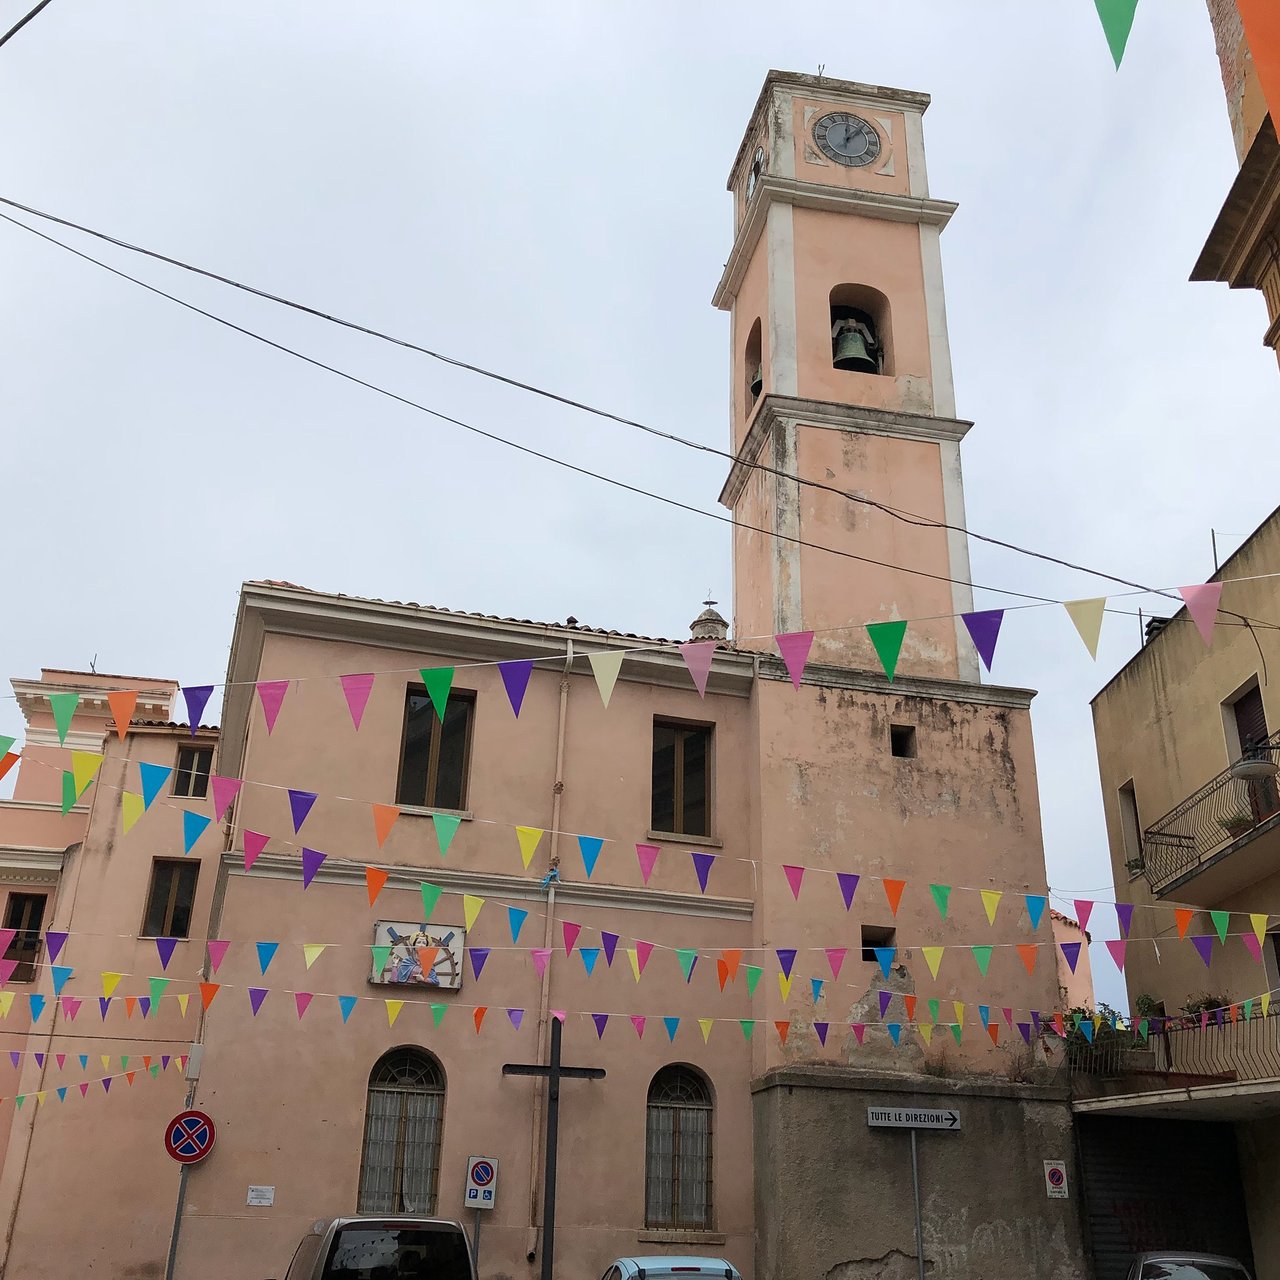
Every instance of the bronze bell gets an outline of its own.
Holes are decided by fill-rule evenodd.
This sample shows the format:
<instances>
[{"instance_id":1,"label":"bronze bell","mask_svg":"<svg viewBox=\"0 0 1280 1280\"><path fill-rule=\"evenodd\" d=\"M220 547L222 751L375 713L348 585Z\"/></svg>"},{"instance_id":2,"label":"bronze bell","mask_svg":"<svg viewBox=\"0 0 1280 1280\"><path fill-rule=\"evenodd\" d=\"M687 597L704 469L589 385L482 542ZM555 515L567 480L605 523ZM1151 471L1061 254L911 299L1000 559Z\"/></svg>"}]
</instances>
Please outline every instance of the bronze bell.
<instances>
[{"instance_id":1,"label":"bronze bell","mask_svg":"<svg viewBox=\"0 0 1280 1280\"><path fill-rule=\"evenodd\" d=\"M880 370L878 361L868 348L867 339L861 330L850 325L838 334L834 345L833 364L836 369L874 374L878 374Z\"/></svg>"},{"instance_id":2,"label":"bronze bell","mask_svg":"<svg viewBox=\"0 0 1280 1280\"><path fill-rule=\"evenodd\" d=\"M762 363L756 365L756 367L751 376L749 387L750 393L753 400L759 397L761 393L763 384L762 373Z\"/></svg>"}]
</instances>

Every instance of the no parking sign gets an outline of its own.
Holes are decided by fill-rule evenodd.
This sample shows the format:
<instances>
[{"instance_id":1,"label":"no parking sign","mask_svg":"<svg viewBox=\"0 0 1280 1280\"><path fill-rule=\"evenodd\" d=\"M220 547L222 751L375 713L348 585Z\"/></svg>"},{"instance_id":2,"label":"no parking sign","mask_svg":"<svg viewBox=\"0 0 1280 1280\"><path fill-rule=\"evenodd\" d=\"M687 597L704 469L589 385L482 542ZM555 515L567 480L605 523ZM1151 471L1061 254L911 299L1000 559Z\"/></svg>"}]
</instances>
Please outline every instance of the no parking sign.
<instances>
[{"instance_id":1,"label":"no parking sign","mask_svg":"<svg viewBox=\"0 0 1280 1280\"><path fill-rule=\"evenodd\" d=\"M1066 1165L1063 1161L1044 1160L1044 1165L1047 1196L1051 1198L1069 1198Z\"/></svg>"},{"instance_id":2,"label":"no parking sign","mask_svg":"<svg viewBox=\"0 0 1280 1280\"><path fill-rule=\"evenodd\" d=\"M476 1209L494 1209L496 1200L498 1162L495 1158L474 1156L469 1158L464 1199L465 1207Z\"/></svg>"}]
</instances>

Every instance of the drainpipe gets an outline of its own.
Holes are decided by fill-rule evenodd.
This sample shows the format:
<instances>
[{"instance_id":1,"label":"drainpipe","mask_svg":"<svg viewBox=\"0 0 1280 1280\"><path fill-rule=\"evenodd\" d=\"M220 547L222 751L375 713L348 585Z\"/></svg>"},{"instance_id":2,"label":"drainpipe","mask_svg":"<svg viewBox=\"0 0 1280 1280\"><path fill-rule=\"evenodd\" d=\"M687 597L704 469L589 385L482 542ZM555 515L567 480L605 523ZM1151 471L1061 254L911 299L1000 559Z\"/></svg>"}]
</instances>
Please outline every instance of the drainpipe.
<instances>
[{"instance_id":1,"label":"drainpipe","mask_svg":"<svg viewBox=\"0 0 1280 1280\"><path fill-rule=\"evenodd\" d=\"M574 657L573 640L566 641L566 655L560 683L550 841L546 884L547 894L543 948L552 949L559 861L559 835L563 789L563 766L570 673ZM532 1115L530 1171L530 1223L528 1257L537 1257L541 1234L539 1198L540 1174L544 1157L544 1109L545 1085L543 1078L536 1078ZM550 980L552 966L549 962L541 978L536 1061L541 1064L545 1060L549 1023Z\"/></svg>"}]
</instances>

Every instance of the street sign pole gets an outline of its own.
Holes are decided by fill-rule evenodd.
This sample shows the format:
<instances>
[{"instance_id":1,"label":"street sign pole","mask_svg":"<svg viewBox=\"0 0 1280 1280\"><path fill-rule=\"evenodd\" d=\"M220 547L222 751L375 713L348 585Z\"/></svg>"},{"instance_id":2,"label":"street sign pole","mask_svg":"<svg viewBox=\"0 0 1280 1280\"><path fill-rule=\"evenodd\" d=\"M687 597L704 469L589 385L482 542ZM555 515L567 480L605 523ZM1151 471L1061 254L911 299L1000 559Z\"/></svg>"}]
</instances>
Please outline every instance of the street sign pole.
<instances>
[{"instance_id":1,"label":"street sign pole","mask_svg":"<svg viewBox=\"0 0 1280 1280\"><path fill-rule=\"evenodd\" d=\"M919 1280L925 1280L925 1267L922 1228L922 1219L918 1165L916 1128L912 1128L910 1132L911 1148L911 1160L914 1206L915 1224L915 1233Z\"/></svg>"},{"instance_id":2,"label":"street sign pole","mask_svg":"<svg viewBox=\"0 0 1280 1280\"><path fill-rule=\"evenodd\" d=\"M165 1280L173 1280L185 1198L190 1165L184 1162L180 1168L179 1184L165 1270ZM195 1080L189 1084L184 1107L188 1110L193 1106L195 1095Z\"/></svg>"},{"instance_id":3,"label":"street sign pole","mask_svg":"<svg viewBox=\"0 0 1280 1280\"><path fill-rule=\"evenodd\" d=\"M482 1215L481 1210L477 1208L474 1212L473 1247L473 1252L477 1274L479 1273L480 1240Z\"/></svg>"}]
</instances>

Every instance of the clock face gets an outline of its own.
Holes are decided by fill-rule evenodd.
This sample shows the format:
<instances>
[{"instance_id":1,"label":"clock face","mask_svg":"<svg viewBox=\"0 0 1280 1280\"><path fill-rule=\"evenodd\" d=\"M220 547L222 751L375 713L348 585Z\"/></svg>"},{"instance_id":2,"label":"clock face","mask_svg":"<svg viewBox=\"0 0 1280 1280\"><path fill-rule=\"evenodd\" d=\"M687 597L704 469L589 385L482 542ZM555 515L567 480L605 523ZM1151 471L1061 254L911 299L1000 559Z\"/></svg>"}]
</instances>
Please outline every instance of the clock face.
<instances>
[{"instance_id":1,"label":"clock face","mask_svg":"<svg viewBox=\"0 0 1280 1280\"><path fill-rule=\"evenodd\" d=\"M814 140L825 156L842 165L860 167L871 163L880 155L881 143L877 131L866 121L849 113L835 112L818 119L814 127Z\"/></svg>"}]
</instances>

